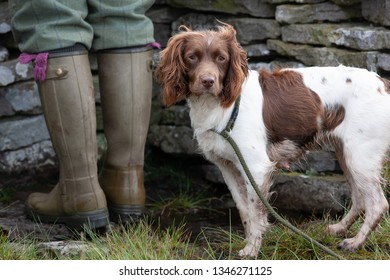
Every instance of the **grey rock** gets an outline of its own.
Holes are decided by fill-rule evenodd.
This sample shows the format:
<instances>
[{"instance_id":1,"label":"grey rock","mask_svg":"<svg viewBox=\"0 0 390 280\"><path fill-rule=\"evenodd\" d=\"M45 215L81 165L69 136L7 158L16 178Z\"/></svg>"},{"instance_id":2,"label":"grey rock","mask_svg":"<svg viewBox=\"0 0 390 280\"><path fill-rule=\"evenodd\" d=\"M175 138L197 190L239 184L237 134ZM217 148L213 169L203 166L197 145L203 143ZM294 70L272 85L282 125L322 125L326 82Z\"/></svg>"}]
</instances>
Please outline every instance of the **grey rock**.
<instances>
[{"instance_id":1,"label":"grey rock","mask_svg":"<svg viewBox=\"0 0 390 280\"><path fill-rule=\"evenodd\" d=\"M55 154L50 140L45 140L45 141L34 143L26 147L15 150L7 151L0 153L0 168L1 172L10 173L19 173L19 172L37 169L43 170L48 168L57 166L57 162Z\"/></svg>"},{"instance_id":2,"label":"grey rock","mask_svg":"<svg viewBox=\"0 0 390 280\"><path fill-rule=\"evenodd\" d=\"M263 62L252 62L250 60L248 65L250 70L260 71L258 70L263 69L264 69L268 71L271 71L272 69L271 63Z\"/></svg>"},{"instance_id":3,"label":"grey rock","mask_svg":"<svg viewBox=\"0 0 390 280\"><path fill-rule=\"evenodd\" d=\"M390 30L379 27L371 27L363 23L358 25L356 24L347 23L345 24L295 24L284 26L282 29L282 40L288 42L329 46L336 45L361 50L376 50L389 48L390 40Z\"/></svg>"},{"instance_id":4,"label":"grey rock","mask_svg":"<svg viewBox=\"0 0 390 280\"><path fill-rule=\"evenodd\" d=\"M179 0L167 0L167 3L173 6L177 7L195 9L193 10L221 12L231 14L248 14L257 17L265 17L269 18L274 16L275 10L274 6L268 3L264 0L213 0L215 1L203 0L185 1Z\"/></svg>"},{"instance_id":5,"label":"grey rock","mask_svg":"<svg viewBox=\"0 0 390 280\"><path fill-rule=\"evenodd\" d=\"M328 34L340 28L345 28L353 26L353 24L326 23L320 24L316 23L317 24L295 24L287 25L283 26L281 30L282 34L282 40L286 42L305 44L321 45L326 46L331 46L332 42L328 39Z\"/></svg>"},{"instance_id":6,"label":"grey rock","mask_svg":"<svg viewBox=\"0 0 390 280\"><path fill-rule=\"evenodd\" d=\"M31 63L29 64L22 64L18 62L18 60L14 59L16 60L10 60L0 63L0 86L6 86L14 82L31 79L33 78L33 68Z\"/></svg>"},{"instance_id":7,"label":"grey rock","mask_svg":"<svg viewBox=\"0 0 390 280\"><path fill-rule=\"evenodd\" d=\"M255 58L262 58L270 56L272 54L270 50L268 48L266 44L262 43L263 44L253 44L245 46L244 45L244 49L247 53L248 57Z\"/></svg>"},{"instance_id":8,"label":"grey rock","mask_svg":"<svg viewBox=\"0 0 390 280\"><path fill-rule=\"evenodd\" d=\"M325 176L307 176L297 173L283 173L275 175L274 182L270 192L274 192L271 200L273 205L280 209L321 214L325 212L339 213L343 213L350 199L350 193L344 176L339 175Z\"/></svg>"},{"instance_id":9,"label":"grey rock","mask_svg":"<svg viewBox=\"0 0 390 280\"><path fill-rule=\"evenodd\" d=\"M5 22L1 22L0 25L0 34L2 33L6 33L11 31L11 27L10 24L9 24Z\"/></svg>"},{"instance_id":10,"label":"grey rock","mask_svg":"<svg viewBox=\"0 0 390 280\"><path fill-rule=\"evenodd\" d=\"M338 5L348 5L357 4L361 2L361 0L330 0L334 3Z\"/></svg>"},{"instance_id":11,"label":"grey rock","mask_svg":"<svg viewBox=\"0 0 390 280\"><path fill-rule=\"evenodd\" d=\"M302 68L307 66L301 63L302 62L287 60L275 60L270 63L272 71L273 70L277 70L283 68Z\"/></svg>"},{"instance_id":12,"label":"grey rock","mask_svg":"<svg viewBox=\"0 0 390 280\"><path fill-rule=\"evenodd\" d=\"M292 171L298 171L308 173L313 173L332 172L336 172L340 173L341 171L340 167L333 151L319 150L317 151L311 151L306 154L303 159L296 163L292 164Z\"/></svg>"},{"instance_id":13,"label":"grey rock","mask_svg":"<svg viewBox=\"0 0 390 280\"><path fill-rule=\"evenodd\" d=\"M6 67L0 65L0 84L1 86L5 86L14 82L15 80L15 76L12 70Z\"/></svg>"},{"instance_id":14,"label":"grey rock","mask_svg":"<svg viewBox=\"0 0 390 280\"><path fill-rule=\"evenodd\" d=\"M15 115L10 104L6 98L5 99L4 94L0 88L0 117L9 116Z\"/></svg>"},{"instance_id":15,"label":"grey rock","mask_svg":"<svg viewBox=\"0 0 390 280\"><path fill-rule=\"evenodd\" d=\"M275 173L273 177L274 181L271 187L272 196L270 200L273 206L283 210L296 211L321 214L325 212L340 213L344 211L347 204L350 200L350 194L348 186L344 176L340 175L320 176L309 176L299 173ZM216 166L206 164L202 166L205 179L214 183L225 184L222 174Z\"/></svg>"},{"instance_id":16,"label":"grey rock","mask_svg":"<svg viewBox=\"0 0 390 280\"><path fill-rule=\"evenodd\" d=\"M160 124L165 125L186 126L190 127L191 125L191 121L189 115L189 110L188 106L184 106L174 105L162 111L162 115L161 117Z\"/></svg>"},{"instance_id":17,"label":"grey rock","mask_svg":"<svg viewBox=\"0 0 390 280\"><path fill-rule=\"evenodd\" d=\"M160 6L154 7L152 6L146 13L147 16L152 20L154 24L158 23L169 24L175 20L179 17L182 16L185 10L183 9L174 8L166 6Z\"/></svg>"},{"instance_id":18,"label":"grey rock","mask_svg":"<svg viewBox=\"0 0 390 280\"><path fill-rule=\"evenodd\" d=\"M272 40L267 41L268 48L275 51L283 56L293 57L298 60L309 66L337 66L341 64L348 66L351 66L363 68L376 72L378 67L376 65L378 52L373 51L365 52L358 52L335 48L315 47L308 45L304 45L288 43L278 40Z\"/></svg>"},{"instance_id":19,"label":"grey rock","mask_svg":"<svg viewBox=\"0 0 390 280\"><path fill-rule=\"evenodd\" d=\"M178 32L180 26L183 25L188 27L192 29L193 30L198 30L211 29L216 28L214 27L221 24L216 20L215 16L206 14L192 13L187 13L176 20L172 22L171 26L172 28L172 33L174 34ZM221 18L220 19L221 21L225 21Z\"/></svg>"},{"instance_id":20,"label":"grey rock","mask_svg":"<svg viewBox=\"0 0 390 280\"><path fill-rule=\"evenodd\" d=\"M281 35L281 31L279 23L276 20L270 19L246 18L234 18L225 21L234 26L237 32L237 37L238 41L242 44L249 44L252 42L263 40L271 38L277 38Z\"/></svg>"},{"instance_id":21,"label":"grey rock","mask_svg":"<svg viewBox=\"0 0 390 280\"><path fill-rule=\"evenodd\" d=\"M2 62L8 59L9 55L9 52L7 48L3 47L0 44L0 62Z\"/></svg>"},{"instance_id":22,"label":"grey rock","mask_svg":"<svg viewBox=\"0 0 390 280\"><path fill-rule=\"evenodd\" d=\"M281 32L278 22L272 19L248 18L241 18L221 17L220 20L229 24L233 25L237 32L237 38L240 43L245 45L250 43L256 41L264 40L268 38L277 38L280 36ZM191 13L181 17L172 24L172 28L174 31L177 30L180 25L192 26L193 30L216 28L214 27L218 25L222 25L216 20L215 16L201 14L203 15Z\"/></svg>"},{"instance_id":23,"label":"grey rock","mask_svg":"<svg viewBox=\"0 0 390 280\"><path fill-rule=\"evenodd\" d=\"M390 54L384 53L379 53L378 56L378 68L379 68L386 71L390 71Z\"/></svg>"},{"instance_id":24,"label":"grey rock","mask_svg":"<svg viewBox=\"0 0 390 280\"><path fill-rule=\"evenodd\" d=\"M83 241L76 241L57 241L45 242L39 243L37 247L38 253L44 256L44 257L60 259L64 258L75 257L82 259L84 254L88 251L92 249L91 245Z\"/></svg>"},{"instance_id":25,"label":"grey rock","mask_svg":"<svg viewBox=\"0 0 390 280\"><path fill-rule=\"evenodd\" d=\"M12 107L12 108L15 113L26 114L36 114L41 113L41 105L38 90L36 83L32 81L26 82L13 84L9 86L4 90L5 94L5 98L9 103Z\"/></svg>"},{"instance_id":26,"label":"grey rock","mask_svg":"<svg viewBox=\"0 0 390 280\"><path fill-rule=\"evenodd\" d=\"M390 30L385 28L379 27L368 27L354 26L356 27L339 28L333 31L328 34L329 41L334 44L342 46L360 50L373 50L388 49L390 45Z\"/></svg>"},{"instance_id":27,"label":"grey rock","mask_svg":"<svg viewBox=\"0 0 390 280\"><path fill-rule=\"evenodd\" d=\"M390 26L390 0L361 0L361 6L363 17L367 20L376 24L387 26Z\"/></svg>"},{"instance_id":28,"label":"grey rock","mask_svg":"<svg viewBox=\"0 0 390 280\"><path fill-rule=\"evenodd\" d=\"M277 6L275 16L276 20L281 23L293 24L294 23L307 23L327 21L334 22L345 20L349 20L354 19L361 18L361 10L360 5L356 4L357 5L346 6L342 7L329 2L316 4L294 5L281 5Z\"/></svg>"},{"instance_id":29,"label":"grey rock","mask_svg":"<svg viewBox=\"0 0 390 280\"><path fill-rule=\"evenodd\" d=\"M148 138L147 143L152 146L161 148L160 149L164 152L171 154L179 154L190 155L198 153L197 143L193 136L193 132L192 128L185 126L167 126L169 125L162 126L156 125L152 125L149 129Z\"/></svg>"},{"instance_id":30,"label":"grey rock","mask_svg":"<svg viewBox=\"0 0 390 280\"><path fill-rule=\"evenodd\" d=\"M25 117L21 117L9 119L5 119L0 121L0 138L3 141L0 141L0 151L12 150L16 150L25 147L27 147L35 143L50 139L43 115L37 115L39 116Z\"/></svg>"}]
</instances>

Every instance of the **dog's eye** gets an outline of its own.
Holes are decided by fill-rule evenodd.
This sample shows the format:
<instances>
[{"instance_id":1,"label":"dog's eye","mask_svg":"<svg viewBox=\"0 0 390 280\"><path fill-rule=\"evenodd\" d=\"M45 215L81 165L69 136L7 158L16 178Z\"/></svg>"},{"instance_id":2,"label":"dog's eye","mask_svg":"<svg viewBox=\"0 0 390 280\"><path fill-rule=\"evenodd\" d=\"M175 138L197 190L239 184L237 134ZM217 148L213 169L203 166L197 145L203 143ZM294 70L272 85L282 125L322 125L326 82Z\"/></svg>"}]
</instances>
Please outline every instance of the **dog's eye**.
<instances>
[{"instance_id":1,"label":"dog's eye","mask_svg":"<svg viewBox=\"0 0 390 280\"><path fill-rule=\"evenodd\" d=\"M197 56L194 54L190 55L186 58L190 61L193 62L197 60Z\"/></svg>"},{"instance_id":2,"label":"dog's eye","mask_svg":"<svg viewBox=\"0 0 390 280\"><path fill-rule=\"evenodd\" d=\"M223 62L227 60L226 59L224 56L220 55L217 57L217 61L219 62Z\"/></svg>"}]
</instances>

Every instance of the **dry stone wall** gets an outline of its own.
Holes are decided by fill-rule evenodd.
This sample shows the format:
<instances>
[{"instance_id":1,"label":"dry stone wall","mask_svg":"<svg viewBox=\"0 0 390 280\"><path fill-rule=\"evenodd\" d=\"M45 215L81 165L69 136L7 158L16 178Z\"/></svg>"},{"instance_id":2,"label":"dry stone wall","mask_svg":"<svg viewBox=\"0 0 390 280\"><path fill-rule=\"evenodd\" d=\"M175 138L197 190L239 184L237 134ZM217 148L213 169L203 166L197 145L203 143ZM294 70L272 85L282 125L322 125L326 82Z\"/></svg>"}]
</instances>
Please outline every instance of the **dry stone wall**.
<instances>
[{"instance_id":1,"label":"dry stone wall","mask_svg":"<svg viewBox=\"0 0 390 280\"><path fill-rule=\"evenodd\" d=\"M336 65L340 64L366 68L379 73L384 76L390 77L390 0L212 0L196 0L192 1L172 0L158 0L148 13L155 25L155 38L164 47L172 34L183 24L196 29L213 27L221 21L231 24L236 28L238 39L248 53L251 69L265 68L270 69L287 66L292 67ZM56 167L56 160L41 110L37 88L32 78L32 66L22 65L16 60L19 54L11 33L10 18L7 1L0 0L0 186L8 186L24 180L32 180L36 174ZM167 153L198 157L199 153L193 137L187 108L184 103L167 108L162 107L159 85L154 84L153 110L148 140L148 147L155 147ZM317 168L319 172L338 171L334 158L320 154L295 167L299 170L309 171ZM97 96L98 135L100 150L104 150L103 128L101 122L101 115L96 60L91 53L92 68ZM212 174L210 180L221 182L219 174L208 171L207 174ZM328 166L316 167L316 162L329 162ZM158 50L155 59L158 64Z\"/></svg>"}]
</instances>

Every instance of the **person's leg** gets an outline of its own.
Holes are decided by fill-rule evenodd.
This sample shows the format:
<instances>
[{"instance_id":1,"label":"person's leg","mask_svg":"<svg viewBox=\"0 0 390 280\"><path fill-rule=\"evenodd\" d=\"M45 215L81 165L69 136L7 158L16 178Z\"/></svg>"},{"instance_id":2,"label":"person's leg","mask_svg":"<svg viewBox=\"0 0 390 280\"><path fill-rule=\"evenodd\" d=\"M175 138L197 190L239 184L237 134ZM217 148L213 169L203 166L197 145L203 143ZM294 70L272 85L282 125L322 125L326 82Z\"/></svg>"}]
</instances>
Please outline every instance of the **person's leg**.
<instances>
[{"instance_id":1,"label":"person's leg","mask_svg":"<svg viewBox=\"0 0 390 280\"><path fill-rule=\"evenodd\" d=\"M37 82L45 119L59 163L59 182L50 193L34 193L29 196L26 203L26 211L29 216L45 222L64 223L73 228L79 228L88 223L92 228L102 227L108 224L108 214L105 196L98 182L97 173L96 119L94 93L92 79L86 46L90 46L93 35L91 27L83 20L87 13L87 5L81 1L17 1L11 0L10 4L14 13L12 21L14 34L22 51L32 53L49 53L46 72L46 80Z\"/></svg>"},{"instance_id":2,"label":"person's leg","mask_svg":"<svg viewBox=\"0 0 390 280\"><path fill-rule=\"evenodd\" d=\"M102 101L104 130L108 146L106 158L99 179L101 185L106 195L111 218L116 221L124 222L139 217L144 211L145 198L144 181L144 152L150 116L152 92L152 73L151 68L152 50L145 46L150 43L154 42L152 22L143 14L151 5L153 1L128 0L119 2L113 1L100 1L90 0L88 3L90 12L88 19L94 28L95 36L93 47L98 53L99 82Z\"/></svg>"},{"instance_id":3,"label":"person's leg","mask_svg":"<svg viewBox=\"0 0 390 280\"><path fill-rule=\"evenodd\" d=\"M108 147L105 161L99 179L101 185L106 195L111 218L116 221L120 220L124 221L138 217L143 213L145 201L144 178L144 150L149 124L152 93L152 73L149 65L151 60L152 50L148 50L142 49L127 49L124 53L113 50L109 52L100 52L98 56L99 78L102 102L104 130Z\"/></svg>"}]
</instances>

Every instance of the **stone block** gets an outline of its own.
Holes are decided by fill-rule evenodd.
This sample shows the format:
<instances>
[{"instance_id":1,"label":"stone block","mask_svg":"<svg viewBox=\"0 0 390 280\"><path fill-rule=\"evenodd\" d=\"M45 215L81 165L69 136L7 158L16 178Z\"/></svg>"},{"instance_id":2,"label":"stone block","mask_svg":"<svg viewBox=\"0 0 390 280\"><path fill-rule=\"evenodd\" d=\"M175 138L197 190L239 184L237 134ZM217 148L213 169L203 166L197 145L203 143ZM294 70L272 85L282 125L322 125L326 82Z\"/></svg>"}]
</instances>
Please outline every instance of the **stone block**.
<instances>
[{"instance_id":1,"label":"stone block","mask_svg":"<svg viewBox=\"0 0 390 280\"><path fill-rule=\"evenodd\" d=\"M10 60L0 63L0 86L6 86L10 84L15 82L20 81L31 79L33 78L33 68L31 63L29 64L23 64L19 63L17 59L13 59L15 60Z\"/></svg>"},{"instance_id":2,"label":"stone block","mask_svg":"<svg viewBox=\"0 0 390 280\"><path fill-rule=\"evenodd\" d=\"M191 125L191 121L189 115L189 110L188 106L185 106L175 105L165 109L161 112L161 115L160 124L163 125L187 126L190 127Z\"/></svg>"},{"instance_id":3,"label":"stone block","mask_svg":"<svg viewBox=\"0 0 390 280\"><path fill-rule=\"evenodd\" d=\"M303 159L296 163L292 164L292 170L302 172L309 174L328 173L332 172L341 173L341 169L335 156L334 152L330 151L322 150L318 150L316 151L311 151L306 154Z\"/></svg>"},{"instance_id":4,"label":"stone block","mask_svg":"<svg viewBox=\"0 0 390 280\"><path fill-rule=\"evenodd\" d=\"M157 6L159 7L152 6L146 13L147 16L152 20L154 24L159 23L167 24L170 25L170 23L174 21L179 17L183 15L186 11L185 9L174 8L167 6Z\"/></svg>"},{"instance_id":5,"label":"stone block","mask_svg":"<svg viewBox=\"0 0 390 280\"><path fill-rule=\"evenodd\" d=\"M0 153L0 173L14 173L16 174L25 171L30 171L37 168L44 169L49 167L56 167L57 163L56 156L54 151L50 140L45 140L40 142L34 143L22 148L10 151L7 151Z\"/></svg>"},{"instance_id":6,"label":"stone block","mask_svg":"<svg viewBox=\"0 0 390 280\"><path fill-rule=\"evenodd\" d=\"M252 42L264 40L270 38L278 38L281 34L280 26L277 21L271 19L249 18L223 17L219 17L218 19L229 24L233 25L237 32L237 38L240 43L246 45ZM193 14L188 14L180 18L172 24L173 31L176 31L180 25L190 26L195 30L200 29L215 28L215 26L221 25L213 15L205 15L197 14L191 13Z\"/></svg>"},{"instance_id":7,"label":"stone block","mask_svg":"<svg viewBox=\"0 0 390 280\"><path fill-rule=\"evenodd\" d=\"M11 106L14 112L18 114L38 114L42 112L40 100L37 86L34 81L28 81L26 82L13 84L9 86L4 89L4 96Z\"/></svg>"},{"instance_id":8,"label":"stone block","mask_svg":"<svg viewBox=\"0 0 390 280\"><path fill-rule=\"evenodd\" d=\"M328 34L328 38L330 42L336 45L355 49L360 50L373 50L388 49L390 45L390 30L382 27L356 26L351 27L343 27L336 29L332 31Z\"/></svg>"},{"instance_id":9,"label":"stone block","mask_svg":"<svg viewBox=\"0 0 390 280\"><path fill-rule=\"evenodd\" d=\"M293 57L308 66L337 66L341 64L347 66L364 68L376 72L377 70L377 58L378 52L373 51L363 52L350 51L344 49L321 47L315 47L308 45L304 45L288 43L278 40L267 40L267 46L271 49L283 56Z\"/></svg>"},{"instance_id":10,"label":"stone block","mask_svg":"<svg viewBox=\"0 0 390 280\"><path fill-rule=\"evenodd\" d=\"M362 0L361 2L362 14L365 19L369 21L379 25L390 26L390 0Z\"/></svg>"},{"instance_id":11,"label":"stone block","mask_svg":"<svg viewBox=\"0 0 390 280\"><path fill-rule=\"evenodd\" d=\"M273 177L274 181L271 188L272 195L270 201L273 206L281 210L293 211L319 214L329 212L333 214L342 214L350 200L350 192L345 177L342 175L318 176L308 176L298 173L275 173ZM200 166L205 179L211 182L221 184L225 184L223 177L219 169L215 166L211 164L207 164Z\"/></svg>"},{"instance_id":12,"label":"stone block","mask_svg":"<svg viewBox=\"0 0 390 280\"><path fill-rule=\"evenodd\" d=\"M357 4L361 2L361 0L329 0L338 5L350 5Z\"/></svg>"},{"instance_id":13,"label":"stone block","mask_svg":"<svg viewBox=\"0 0 390 280\"><path fill-rule=\"evenodd\" d=\"M183 8L187 8L201 11L214 12L220 12L230 14L246 14L251 15L257 17L263 17L270 18L274 16L275 10L274 6L269 4L264 0L213 0L215 1L203 0L186 1L178 0L167 0L167 4L177 7Z\"/></svg>"},{"instance_id":14,"label":"stone block","mask_svg":"<svg viewBox=\"0 0 390 280\"><path fill-rule=\"evenodd\" d=\"M268 57L273 54L272 53L268 48L266 44L264 43L260 43L258 44L254 44L248 45L243 47L244 49L247 53L248 57L255 58L261 58Z\"/></svg>"},{"instance_id":15,"label":"stone block","mask_svg":"<svg viewBox=\"0 0 390 280\"><path fill-rule=\"evenodd\" d=\"M382 53L378 54L378 68L379 68L386 71L390 71L390 54L385 53Z\"/></svg>"},{"instance_id":16,"label":"stone block","mask_svg":"<svg viewBox=\"0 0 390 280\"><path fill-rule=\"evenodd\" d=\"M351 24L327 23L317 24L296 24L286 25L281 28L282 38L283 42L288 42L304 44L320 45L327 46L331 46L332 43L329 41L328 34L333 31L343 27L347 27L354 26Z\"/></svg>"},{"instance_id":17,"label":"stone block","mask_svg":"<svg viewBox=\"0 0 390 280\"><path fill-rule=\"evenodd\" d=\"M170 154L181 154L188 155L199 154L198 149L197 143L193 136L193 132L192 128L185 126L151 125L149 129L147 143L151 146L160 148L164 152Z\"/></svg>"},{"instance_id":18,"label":"stone block","mask_svg":"<svg viewBox=\"0 0 390 280\"><path fill-rule=\"evenodd\" d=\"M0 117L9 116L10 116L14 115L14 111L13 111L11 106L4 96L4 93L3 93L0 88Z\"/></svg>"},{"instance_id":19,"label":"stone block","mask_svg":"<svg viewBox=\"0 0 390 280\"><path fill-rule=\"evenodd\" d=\"M339 6L329 2L315 4L293 5L280 5L276 7L275 17L278 22L286 24L301 23L326 22L335 22L354 19L361 18L361 9L359 4L348 6Z\"/></svg>"},{"instance_id":20,"label":"stone block","mask_svg":"<svg viewBox=\"0 0 390 280\"><path fill-rule=\"evenodd\" d=\"M345 209L350 201L350 194L347 183L344 176L340 175L324 176L308 176L297 173L281 173L274 176L274 182L271 188L272 196L270 200L273 205L278 208L284 210L304 212L319 214L330 212L334 214L339 213L343 213Z\"/></svg>"},{"instance_id":21,"label":"stone block","mask_svg":"<svg viewBox=\"0 0 390 280\"><path fill-rule=\"evenodd\" d=\"M336 45L359 50L374 50L387 49L390 44L390 30L382 27L372 27L362 23L358 25L355 23L346 23L344 24L295 24L284 26L282 28L282 40L286 42L291 42L305 44L309 44L329 46Z\"/></svg>"},{"instance_id":22,"label":"stone block","mask_svg":"<svg viewBox=\"0 0 390 280\"><path fill-rule=\"evenodd\" d=\"M48 132L45 121L43 115L39 115L35 116L23 117L18 117L7 119L0 120L0 151L15 150L32 145L32 144L46 140L50 139Z\"/></svg>"}]
</instances>

